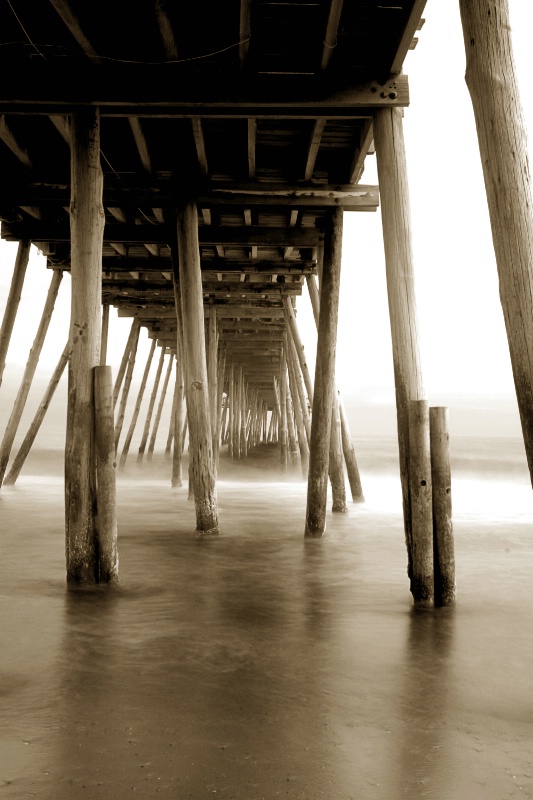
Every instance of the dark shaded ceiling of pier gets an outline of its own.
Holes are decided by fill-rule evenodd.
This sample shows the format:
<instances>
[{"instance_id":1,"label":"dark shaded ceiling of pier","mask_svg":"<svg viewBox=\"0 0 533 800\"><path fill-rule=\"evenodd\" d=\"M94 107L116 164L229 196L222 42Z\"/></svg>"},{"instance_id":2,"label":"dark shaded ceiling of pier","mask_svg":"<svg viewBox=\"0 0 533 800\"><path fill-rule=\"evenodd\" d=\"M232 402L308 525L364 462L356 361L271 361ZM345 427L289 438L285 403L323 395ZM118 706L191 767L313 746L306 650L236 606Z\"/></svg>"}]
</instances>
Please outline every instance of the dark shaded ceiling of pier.
<instances>
[{"instance_id":1,"label":"dark shaded ceiling of pier","mask_svg":"<svg viewBox=\"0 0 533 800\"><path fill-rule=\"evenodd\" d=\"M216 305L221 313L220 344L235 363L252 357L256 384L266 389L279 365L278 353L283 334L282 295L301 295L306 274L317 272L324 219L335 205L350 211L373 211L378 203L378 187L361 185L365 156L372 151L372 113L377 107L408 105L408 82L401 69L406 54L415 42L426 0L328 0L302 1L227 0L212 2L44 0L30 4L15 0L0 0L0 215L4 240L30 239L47 255L49 267L69 268L69 216L70 188L69 115L86 105L98 105L101 115L101 146L106 220L103 256L103 299L126 316L137 315L162 345L174 346L171 246L175 241L175 208L183 197L193 195L198 201L200 246L205 305ZM254 355L246 356L241 344L248 336ZM277 336L271 326L278 319Z\"/></svg>"}]
</instances>

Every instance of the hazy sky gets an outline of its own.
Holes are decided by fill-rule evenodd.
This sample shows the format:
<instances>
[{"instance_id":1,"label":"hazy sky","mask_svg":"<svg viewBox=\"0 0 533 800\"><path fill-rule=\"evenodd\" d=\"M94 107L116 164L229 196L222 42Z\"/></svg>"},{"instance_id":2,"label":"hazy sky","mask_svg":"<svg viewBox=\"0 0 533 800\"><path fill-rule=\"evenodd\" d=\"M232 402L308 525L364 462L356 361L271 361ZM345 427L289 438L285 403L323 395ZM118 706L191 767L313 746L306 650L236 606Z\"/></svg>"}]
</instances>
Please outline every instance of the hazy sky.
<instances>
[{"instance_id":1,"label":"hazy sky","mask_svg":"<svg viewBox=\"0 0 533 800\"><path fill-rule=\"evenodd\" d=\"M419 35L419 45L407 58L404 68L410 79L411 101L404 118L412 210L416 285L425 384L431 403L441 404L452 391L473 395L514 394L506 338L498 293L497 278L471 104L464 80L465 56L457 1L428 0L425 13L426 23ZM346 392L370 399L392 397L393 378L380 214L345 214L345 229L337 372L339 386ZM50 277L42 257L33 251L5 375L8 380L10 363L24 364L32 344ZM523 0L510 0L517 67L529 131L533 131L533 97L528 97L528 82L533 66L533 55L529 35L533 21L532 4ZM47 342L39 366L49 373L59 357L68 333L70 277L65 275ZM4 310L16 249L15 244L0 242L0 314ZM112 310L110 362L117 368L129 328L129 320L119 320ZM309 358L313 359L315 334L306 293L298 300L299 316ZM362 181L376 183L375 158L370 157ZM143 354L149 348L143 334ZM137 368L142 371L142 356Z\"/></svg>"}]
</instances>

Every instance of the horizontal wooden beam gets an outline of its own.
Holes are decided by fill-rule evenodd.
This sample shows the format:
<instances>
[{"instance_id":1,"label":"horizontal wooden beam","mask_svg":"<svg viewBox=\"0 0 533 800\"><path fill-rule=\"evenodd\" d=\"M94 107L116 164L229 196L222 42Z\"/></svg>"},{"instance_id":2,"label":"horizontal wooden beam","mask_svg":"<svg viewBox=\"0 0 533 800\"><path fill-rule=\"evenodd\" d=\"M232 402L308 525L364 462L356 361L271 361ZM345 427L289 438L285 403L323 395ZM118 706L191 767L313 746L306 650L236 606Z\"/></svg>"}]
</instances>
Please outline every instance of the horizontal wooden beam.
<instances>
[{"instance_id":1,"label":"horizontal wooden beam","mask_svg":"<svg viewBox=\"0 0 533 800\"><path fill-rule=\"evenodd\" d=\"M101 115L138 116L148 115L194 117L216 116L259 117L279 116L283 112L291 118L305 116L335 118L339 115L350 117L357 111L388 107L405 107L410 103L407 75L396 75L382 83L375 81L355 85L346 75L327 74L318 76L274 75L243 75L221 70L217 73L187 72L182 65L167 64L161 67L140 68L136 65L97 65L76 63L76 70L56 69L43 60L26 68L19 64L16 71L9 70L10 62L0 58L2 74L9 74L9 80L3 80L0 89L0 112L25 113L68 114L84 106L99 106Z\"/></svg>"},{"instance_id":2,"label":"horizontal wooden beam","mask_svg":"<svg viewBox=\"0 0 533 800\"><path fill-rule=\"evenodd\" d=\"M242 183L201 180L194 188L197 195L197 202L202 206L239 205L245 208L251 206L278 206L310 208L325 208L338 206L351 210L374 210L379 204L379 187L374 185L324 184L305 182L290 184L254 181ZM103 203L107 208L121 207L155 206L175 208L183 198L183 186L172 179L166 180L148 176L141 180L125 175L118 185L113 176L106 176L103 192ZM18 175L11 177L5 175L0 186L0 207L33 206L52 204L64 206L70 202L70 185L47 180L45 176L36 176L30 181ZM192 187L187 193L191 195Z\"/></svg>"},{"instance_id":3,"label":"horizontal wooden beam","mask_svg":"<svg viewBox=\"0 0 533 800\"><path fill-rule=\"evenodd\" d=\"M284 311L283 307L262 308L256 308L252 306L233 305L231 306L213 306L216 310L218 319L234 319L238 318L242 320L249 319L284 319ZM175 319L176 313L174 309L169 310L156 308L134 309L130 311L126 309L118 308L118 317L134 317L141 320L154 318L161 319Z\"/></svg>"},{"instance_id":4,"label":"horizontal wooden beam","mask_svg":"<svg viewBox=\"0 0 533 800\"><path fill-rule=\"evenodd\" d=\"M297 228L261 227L201 226L199 230L199 245L240 245L310 247L316 246L323 238L318 230L310 228ZM104 241L109 242L129 244L172 244L176 239L176 230L168 224L152 225L106 224L104 231ZM43 242L70 242L70 227L68 222L55 224L33 220L12 223L2 222L1 231L1 238L11 241L29 240Z\"/></svg>"},{"instance_id":5,"label":"horizontal wooden beam","mask_svg":"<svg viewBox=\"0 0 533 800\"><path fill-rule=\"evenodd\" d=\"M316 272L316 262L305 260L284 261L280 256L279 260L261 260L247 261L227 258L219 259L201 259L201 266L202 272L229 274L233 273L260 274L295 275L312 273ZM164 272L172 270L170 258L158 257L103 256L102 267L104 272Z\"/></svg>"}]
</instances>

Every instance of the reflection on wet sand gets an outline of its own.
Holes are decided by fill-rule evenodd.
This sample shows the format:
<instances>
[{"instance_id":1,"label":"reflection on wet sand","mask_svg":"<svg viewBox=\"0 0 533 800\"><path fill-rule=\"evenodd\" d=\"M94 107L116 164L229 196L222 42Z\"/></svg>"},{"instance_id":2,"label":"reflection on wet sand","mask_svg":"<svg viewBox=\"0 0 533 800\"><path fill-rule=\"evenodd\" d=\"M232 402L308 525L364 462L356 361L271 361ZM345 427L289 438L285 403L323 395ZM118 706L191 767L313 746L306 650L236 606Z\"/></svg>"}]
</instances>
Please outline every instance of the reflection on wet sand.
<instances>
[{"instance_id":1,"label":"reflection on wet sand","mask_svg":"<svg viewBox=\"0 0 533 800\"><path fill-rule=\"evenodd\" d=\"M129 796L201 798L216 795L243 800L278 797L383 800L399 797L441 799L530 797L533 721L528 690L533 647L524 633L531 620L528 561L533 551L521 521L508 522L498 534L458 518L458 561L469 582L458 608L414 612L408 591L400 510L378 513L371 503L328 521L327 537L316 541L303 539L305 488L299 480L246 485L239 474L218 483L223 536L201 542L192 537L193 511L185 491L172 491L162 477L141 481L135 473L121 482L119 494L121 586L115 591L67 592L63 582L62 481L54 479L27 480L1 496L4 551L0 608L3 629L0 776L3 797L65 800L82 796L119 800ZM522 566L506 578L499 565L502 538L511 543ZM491 571L500 574L498 588L484 580ZM481 554L487 566L478 570Z\"/></svg>"}]
</instances>

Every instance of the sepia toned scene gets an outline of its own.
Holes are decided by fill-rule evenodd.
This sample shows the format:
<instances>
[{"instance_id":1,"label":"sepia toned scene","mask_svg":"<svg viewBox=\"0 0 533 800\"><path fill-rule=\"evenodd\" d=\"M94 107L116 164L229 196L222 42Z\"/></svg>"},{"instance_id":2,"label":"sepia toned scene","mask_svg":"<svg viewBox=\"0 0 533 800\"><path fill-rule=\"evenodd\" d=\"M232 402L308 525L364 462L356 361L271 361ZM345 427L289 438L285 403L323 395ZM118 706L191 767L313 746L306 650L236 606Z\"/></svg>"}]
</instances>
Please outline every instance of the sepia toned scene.
<instances>
[{"instance_id":1,"label":"sepia toned scene","mask_svg":"<svg viewBox=\"0 0 533 800\"><path fill-rule=\"evenodd\" d=\"M395 3L366 0L231 0L215 4L145 0L133 6L58 0L33 5L7 0L0 12L0 343L0 634L0 797L7 800L140 797L338 800L497 800L533 796L532 620L533 510L533 224L527 136L533 120L531 29L533 11L518 0L401 0Z\"/></svg>"}]
</instances>

